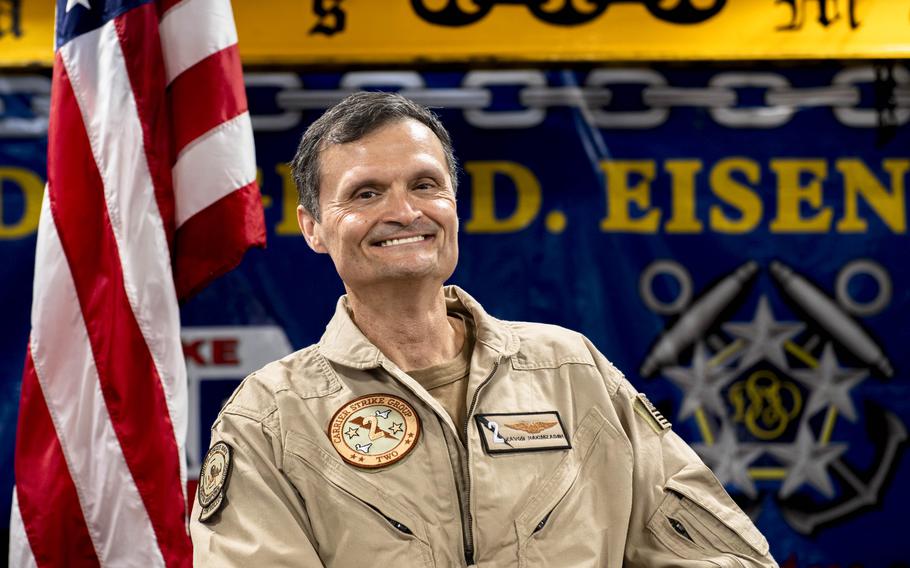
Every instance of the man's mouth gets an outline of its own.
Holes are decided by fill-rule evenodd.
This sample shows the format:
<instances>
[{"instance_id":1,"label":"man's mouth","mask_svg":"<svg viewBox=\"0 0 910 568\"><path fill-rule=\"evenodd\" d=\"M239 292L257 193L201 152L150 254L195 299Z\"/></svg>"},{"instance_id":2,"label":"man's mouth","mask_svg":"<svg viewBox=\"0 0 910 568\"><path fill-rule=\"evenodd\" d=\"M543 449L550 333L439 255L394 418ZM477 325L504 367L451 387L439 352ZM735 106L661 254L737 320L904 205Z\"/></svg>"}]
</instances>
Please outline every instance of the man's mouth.
<instances>
[{"instance_id":1,"label":"man's mouth","mask_svg":"<svg viewBox=\"0 0 910 568\"><path fill-rule=\"evenodd\" d=\"M417 235L417 236L401 238L391 239L379 242L377 246L385 247L405 244L423 241L427 237L423 235Z\"/></svg>"}]
</instances>

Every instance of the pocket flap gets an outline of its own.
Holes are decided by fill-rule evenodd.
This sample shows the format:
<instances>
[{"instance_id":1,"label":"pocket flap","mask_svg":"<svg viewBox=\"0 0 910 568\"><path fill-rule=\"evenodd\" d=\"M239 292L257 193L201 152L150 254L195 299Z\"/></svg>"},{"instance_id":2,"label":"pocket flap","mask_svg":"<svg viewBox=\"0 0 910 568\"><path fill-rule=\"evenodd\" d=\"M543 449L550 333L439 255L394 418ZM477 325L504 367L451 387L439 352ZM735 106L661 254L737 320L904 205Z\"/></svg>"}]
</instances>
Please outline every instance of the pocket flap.
<instances>
[{"instance_id":1,"label":"pocket flap","mask_svg":"<svg viewBox=\"0 0 910 568\"><path fill-rule=\"evenodd\" d=\"M685 497L716 519L737 535L756 552L762 555L768 554L769 546L766 539L730 497L709 468L702 464L688 464L666 482L666 488Z\"/></svg>"},{"instance_id":2,"label":"pocket flap","mask_svg":"<svg viewBox=\"0 0 910 568\"><path fill-rule=\"evenodd\" d=\"M419 541L429 544L423 521L403 506L397 503L378 487L349 470L348 466L307 438L293 432L287 432L284 451L300 460L286 460L286 466L293 470L295 464L300 463L339 489L386 517L404 524Z\"/></svg>"}]
</instances>

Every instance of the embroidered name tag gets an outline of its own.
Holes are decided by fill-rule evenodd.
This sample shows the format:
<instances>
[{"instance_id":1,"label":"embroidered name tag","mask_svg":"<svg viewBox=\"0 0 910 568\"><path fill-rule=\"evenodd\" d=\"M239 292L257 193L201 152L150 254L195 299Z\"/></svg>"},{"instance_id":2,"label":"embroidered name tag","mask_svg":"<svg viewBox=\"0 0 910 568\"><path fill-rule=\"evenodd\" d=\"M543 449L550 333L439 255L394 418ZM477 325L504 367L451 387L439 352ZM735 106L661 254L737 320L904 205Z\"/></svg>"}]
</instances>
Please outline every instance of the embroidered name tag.
<instances>
[{"instance_id":1,"label":"embroidered name tag","mask_svg":"<svg viewBox=\"0 0 910 568\"><path fill-rule=\"evenodd\" d=\"M544 412L478 414L474 416L486 453L491 454L570 449L571 445L557 411Z\"/></svg>"}]
</instances>

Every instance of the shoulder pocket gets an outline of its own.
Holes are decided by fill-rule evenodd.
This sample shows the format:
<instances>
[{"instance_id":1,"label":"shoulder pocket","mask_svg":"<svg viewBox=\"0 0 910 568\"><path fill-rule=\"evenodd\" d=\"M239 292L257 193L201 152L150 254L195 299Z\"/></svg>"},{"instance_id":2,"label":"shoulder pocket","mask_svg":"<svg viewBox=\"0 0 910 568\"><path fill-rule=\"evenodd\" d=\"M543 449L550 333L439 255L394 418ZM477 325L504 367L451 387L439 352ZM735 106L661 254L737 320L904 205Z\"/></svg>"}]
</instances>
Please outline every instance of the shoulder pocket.
<instances>
[{"instance_id":1,"label":"shoulder pocket","mask_svg":"<svg viewBox=\"0 0 910 568\"><path fill-rule=\"evenodd\" d=\"M765 538L729 496L711 471L703 464L689 464L667 481L665 488L666 494L661 504L649 522L648 528L664 545L685 558L711 551L745 555L751 557L757 554L763 556L768 555L769 547Z\"/></svg>"}]
</instances>

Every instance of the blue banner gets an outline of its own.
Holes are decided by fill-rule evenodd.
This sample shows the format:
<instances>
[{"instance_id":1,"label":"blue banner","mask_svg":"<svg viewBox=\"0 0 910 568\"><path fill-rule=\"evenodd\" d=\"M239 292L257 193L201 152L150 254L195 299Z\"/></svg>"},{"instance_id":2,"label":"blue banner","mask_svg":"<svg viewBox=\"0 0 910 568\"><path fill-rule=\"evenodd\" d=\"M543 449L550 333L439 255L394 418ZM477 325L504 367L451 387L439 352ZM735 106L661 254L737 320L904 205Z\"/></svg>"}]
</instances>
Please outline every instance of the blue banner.
<instances>
[{"instance_id":1,"label":"blue banner","mask_svg":"<svg viewBox=\"0 0 910 568\"><path fill-rule=\"evenodd\" d=\"M910 176L910 75L903 66L769 65L754 66L674 66L504 70L313 73L250 73L247 78L269 235L268 250L250 252L239 269L222 278L182 307L191 401L190 468L195 469L208 443L207 428L240 378L263 363L318 340L343 288L328 257L311 253L297 232L295 189L287 166L302 132L327 106L355 88L395 89L435 108L452 134L461 169L459 190L460 262L453 278L498 318L550 322L583 332L649 397L702 456L767 537L781 566L906 566L910 548L892 537L910 501L910 490L901 483L910 473L905 445L910 409L910 333L904 322L910 306L906 190ZM19 385L27 338L37 214L44 180L47 76L0 77L0 247L3 257L2 299L7 323L0 332L0 452L4 463L12 464ZM0 511L8 511L13 469L0 470Z\"/></svg>"}]
</instances>

